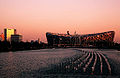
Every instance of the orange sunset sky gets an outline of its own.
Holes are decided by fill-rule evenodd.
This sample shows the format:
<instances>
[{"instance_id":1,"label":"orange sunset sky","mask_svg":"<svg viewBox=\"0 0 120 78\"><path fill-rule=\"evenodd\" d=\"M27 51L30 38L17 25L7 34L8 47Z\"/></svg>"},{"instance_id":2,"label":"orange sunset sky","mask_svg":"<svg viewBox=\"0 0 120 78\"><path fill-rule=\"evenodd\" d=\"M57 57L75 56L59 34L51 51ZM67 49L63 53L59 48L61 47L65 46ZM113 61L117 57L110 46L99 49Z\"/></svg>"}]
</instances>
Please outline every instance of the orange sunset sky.
<instances>
[{"instance_id":1,"label":"orange sunset sky","mask_svg":"<svg viewBox=\"0 0 120 78\"><path fill-rule=\"evenodd\" d=\"M39 40L46 42L46 37L45 33L47 32L64 33L69 30L71 35L72 34L73 34L76 30L77 34L89 34L102 32L111 31L115 31L115 37L114 41L116 42L120 42L120 0L0 0L0 33L2 33L4 28L16 28L18 33L23 35L23 39L24 41L28 40L28 41L32 40L36 40L39 38L41 39Z\"/></svg>"}]
</instances>

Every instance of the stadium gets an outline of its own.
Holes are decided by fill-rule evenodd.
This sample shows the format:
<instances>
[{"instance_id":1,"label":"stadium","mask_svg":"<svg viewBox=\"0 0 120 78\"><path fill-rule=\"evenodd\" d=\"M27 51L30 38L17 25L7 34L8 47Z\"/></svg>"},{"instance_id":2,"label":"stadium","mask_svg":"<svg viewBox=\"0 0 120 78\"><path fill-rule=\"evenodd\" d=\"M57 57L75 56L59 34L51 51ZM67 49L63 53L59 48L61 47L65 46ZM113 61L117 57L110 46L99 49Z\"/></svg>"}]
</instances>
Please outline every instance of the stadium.
<instances>
[{"instance_id":1,"label":"stadium","mask_svg":"<svg viewBox=\"0 0 120 78\"><path fill-rule=\"evenodd\" d=\"M75 33L74 35L69 34L69 31L67 31L67 34L63 34L55 33L47 32L46 35L48 43L49 46L58 47L103 47L112 46L113 44L113 43L115 32L113 31L104 32L100 33L90 34L80 35Z\"/></svg>"}]
</instances>

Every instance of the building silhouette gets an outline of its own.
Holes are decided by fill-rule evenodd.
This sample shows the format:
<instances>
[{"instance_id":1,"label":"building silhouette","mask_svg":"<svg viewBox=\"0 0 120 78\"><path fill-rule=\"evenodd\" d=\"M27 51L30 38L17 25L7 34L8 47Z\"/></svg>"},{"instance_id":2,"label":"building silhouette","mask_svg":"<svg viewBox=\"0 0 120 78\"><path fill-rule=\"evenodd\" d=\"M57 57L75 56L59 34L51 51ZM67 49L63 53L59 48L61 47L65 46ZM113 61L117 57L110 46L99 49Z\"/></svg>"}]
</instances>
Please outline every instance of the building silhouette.
<instances>
[{"instance_id":1,"label":"building silhouette","mask_svg":"<svg viewBox=\"0 0 120 78\"><path fill-rule=\"evenodd\" d=\"M11 41L14 42L21 42L22 40L22 35L16 34L15 35L11 35Z\"/></svg>"}]
</instances>

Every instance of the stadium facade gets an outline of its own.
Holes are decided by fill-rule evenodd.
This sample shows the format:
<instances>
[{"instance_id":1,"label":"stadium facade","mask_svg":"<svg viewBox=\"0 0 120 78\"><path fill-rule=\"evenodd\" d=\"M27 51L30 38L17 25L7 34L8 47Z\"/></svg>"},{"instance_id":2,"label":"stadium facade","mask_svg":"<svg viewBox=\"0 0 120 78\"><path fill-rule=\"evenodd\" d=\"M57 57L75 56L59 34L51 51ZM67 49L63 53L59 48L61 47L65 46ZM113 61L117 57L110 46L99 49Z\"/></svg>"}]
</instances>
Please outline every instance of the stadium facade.
<instances>
[{"instance_id":1,"label":"stadium facade","mask_svg":"<svg viewBox=\"0 0 120 78\"><path fill-rule=\"evenodd\" d=\"M47 32L46 35L48 43L49 46L64 47L94 47L103 46L101 47L108 46L112 46L113 44L114 37L115 33L114 31L111 31L99 33L91 34L81 35L75 34L73 35L69 34L69 31L67 31L67 34L63 34L55 33Z\"/></svg>"}]
</instances>

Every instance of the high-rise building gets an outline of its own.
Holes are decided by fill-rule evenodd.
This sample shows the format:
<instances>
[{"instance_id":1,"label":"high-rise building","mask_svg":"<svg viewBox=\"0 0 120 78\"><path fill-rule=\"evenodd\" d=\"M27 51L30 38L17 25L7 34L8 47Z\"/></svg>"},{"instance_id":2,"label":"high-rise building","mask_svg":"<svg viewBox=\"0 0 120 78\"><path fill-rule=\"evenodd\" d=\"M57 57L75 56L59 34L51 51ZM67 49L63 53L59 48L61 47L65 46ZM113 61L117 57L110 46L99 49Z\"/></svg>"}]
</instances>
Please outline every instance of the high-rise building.
<instances>
[{"instance_id":1,"label":"high-rise building","mask_svg":"<svg viewBox=\"0 0 120 78\"><path fill-rule=\"evenodd\" d=\"M5 41L11 41L11 35L15 35L16 33L16 29L4 29L4 33Z\"/></svg>"},{"instance_id":2,"label":"high-rise building","mask_svg":"<svg viewBox=\"0 0 120 78\"><path fill-rule=\"evenodd\" d=\"M14 42L21 42L22 40L22 35L21 35L15 34L17 35L11 35L11 41Z\"/></svg>"},{"instance_id":3,"label":"high-rise building","mask_svg":"<svg viewBox=\"0 0 120 78\"><path fill-rule=\"evenodd\" d=\"M0 41L4 41L4 35L3 32L0 36Z\"/></svg>"}]
</instances>

